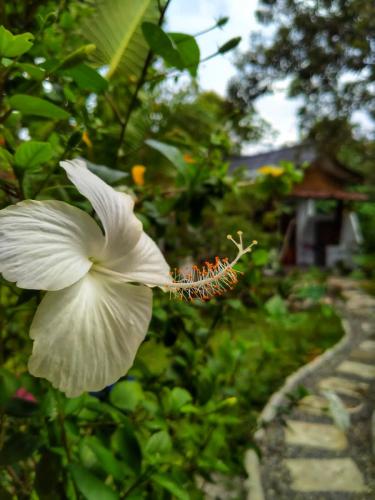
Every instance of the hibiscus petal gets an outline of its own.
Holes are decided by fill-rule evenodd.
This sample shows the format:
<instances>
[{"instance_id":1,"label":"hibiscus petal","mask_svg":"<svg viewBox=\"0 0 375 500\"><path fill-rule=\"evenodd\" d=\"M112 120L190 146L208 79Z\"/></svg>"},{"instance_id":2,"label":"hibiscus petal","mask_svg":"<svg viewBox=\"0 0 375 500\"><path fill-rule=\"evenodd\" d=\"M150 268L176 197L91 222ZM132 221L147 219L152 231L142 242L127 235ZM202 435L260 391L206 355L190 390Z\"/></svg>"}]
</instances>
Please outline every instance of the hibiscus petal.
<instances>
[{"instance_id":1,"label":"hibiscus petal","mask_svg":"<svg viewBox=\"0 0 375 500\"><path fill-rule=\"evenodd\" d=\"M130 282L142 283L149 286L158 285L171 281L170 272L170 268L157 245L147 234L143 232L138 242L134 248L121 259L107 267L120 273Z\"/></svg>"},{"instance_id":2,"label":"hibiscus petal","mask_svg":"<svg viewBox=\"0 0 375 500\"><path fill-rule=\"evenodd\" d=\"M50 290L58 290L71 285L84 276L92 266L92 261L88 258L94 253L98 253L105 242L99 227L92 218L83 211L66 203L58 201L41 201L27 200L0 210L0 271L6 279L17 284L20 288Z\"/></svg>"},{"instance_id":3,"label":"hibiscus petal","mask_svg":"<svg viewBox=\"0 0 375 500\"><path fill-rule=\"evenodd\" d=\"M60 162L61 167L65 170L69 178L79 191L83 195L89 200L101 221L105 232L106 240L106 250L104 255L99 257L103 259L105 263L112 260L117 259L132 249L138 241L142 232L142 224L133 213L134 205L134 201L129 195L122 193L116 191L94 174L88 170L84 161L75 159L71 161L64 161Z\"/></svg>"},{"instance_id":4,"label":"hibiscus petal","mask_svg":"<svg viewBox=\"0 0 375 500\"><path fill-rule=\"evenodd\" d=\"M46 378L57 388L66 393L67 397L74 397L86 391L97 391L113 383L128 371L132 364L138 348L146 335L152 312L152 291L146 287L112 282L91 270L87 275L74 285L63 290L47 293L38 308L31 327L30 335L34 339L33 352L29 362L29 370L33 375Z\"/></svg>"}]
</instances>

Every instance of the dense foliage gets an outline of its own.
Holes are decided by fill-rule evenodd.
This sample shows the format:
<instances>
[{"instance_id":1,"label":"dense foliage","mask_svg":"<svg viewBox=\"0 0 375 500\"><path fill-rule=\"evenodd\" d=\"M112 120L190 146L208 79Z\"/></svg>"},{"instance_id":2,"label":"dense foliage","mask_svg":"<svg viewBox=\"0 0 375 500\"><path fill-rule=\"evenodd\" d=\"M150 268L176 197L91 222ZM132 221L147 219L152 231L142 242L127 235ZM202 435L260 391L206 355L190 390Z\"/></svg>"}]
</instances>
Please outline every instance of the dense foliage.
<instances>
[{"instance_id":1,"label":"dense foliage","mask_svg":"<svg viewBox=\"0 0 375 500\"><path fill-rule=\"evenodd\" d=\"M232 99L245 105L250 105L255 98L271 90L275 81L288 78L289 96L302 96L303 102L301 126L305 129L319 117L336 117L347 118L359 110L365 110L374 120L374 96L372 84L375 76L373 63L375 28L375 8L373 3L366 0L322 0L312 1L290 0L261 0L257 14L259 20L264 26L263 32L253 36L250 50L239 57L237 62L239 74L231 83L230 92Z\"/></svg>"},{"instance_id":2,"label":"dense foliage","mask_svg":"<svg viewBox=\"0 0 375 500\"><path fill-rule=\"evenodd\" d=\"M251 444L257 413L284 376L337 340L341 332L337 318L322 298L326 290L314 277L295 286L297 278L265 280L262 273L264 265L277 270L277 257L270 249L279 243L275 222L282 209L280 201L302 174L290 164L284 165L282 178L264 172L256 184L242 185L240 175L229 177L226 156L241 138L258 138L261 126L252 115L214 95L186 89L172 98L166 82L185 71L195 77L200 61L199 46L192 35L164 32L161 27L169 2L113 0L82 2L73 0L58 2L8 2L1 12L0 43L1 112L0 117L0 207L25 199L58 199L92 211L58 167L59 160L82 155L88 159L92 170L117 189L131 193L136 201L136 211L145 228L163 250L171 266L183 265L184 259L198 262L234 252L225 236L241 228L247 238L261 240L261 246L237 268L244 273L240 286L226 297L202 303L175 302L160 291L155 293L153 318L148 335L137 356L134 367L122 380L98 393L67 399L46 381L30 377L26 368L32 344L27 331L42 293L20 289L4 280L0 282L1 363L0 380L0 498L30 499L203 498L200 484L215 472L241 476L243 450ZM323 336L315 319L325 315L327 327ZM236 38L218 49L219 55L236 46ZM294 313L286 298L294 293ZM217 28L227 21L218 19Z\"/></svg>"}]
</instances>

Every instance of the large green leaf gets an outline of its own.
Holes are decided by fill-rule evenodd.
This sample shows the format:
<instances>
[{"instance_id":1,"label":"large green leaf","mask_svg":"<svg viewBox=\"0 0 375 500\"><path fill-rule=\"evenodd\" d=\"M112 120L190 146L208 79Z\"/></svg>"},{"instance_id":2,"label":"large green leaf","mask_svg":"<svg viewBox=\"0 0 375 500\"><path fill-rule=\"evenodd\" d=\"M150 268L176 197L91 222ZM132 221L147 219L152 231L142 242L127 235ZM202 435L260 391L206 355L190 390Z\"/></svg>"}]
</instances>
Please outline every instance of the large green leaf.
<instances>
[{"instance_id":1,"label":"large green leaf","mask_svg":"<svg viewBox=\"0 0 375 500\"><path fill-rule=\"evenodd\" d=\"M167 431L161 430L152 435L147 442L145 448L146 453L155 457L158 455L162 455L168 453L172 450L172 443L171 438Z\"/></svg>"},{"instance_id":2,"label":"large green leaf","mask_svg":"<svg viewBox=\"0 0 375 500\"><path fill-rule=\"evenodd\" d=\"M18 63L17 66L19 68L24 72L25 72L33 79L40 81L44 79L46 73L45 69L40 66L35 65L30 63Z\"/></svg>"},{"instance_id":3,"label":"large green leaf","mask_svg":"<svg viewBox=\"0 0 375 500\"><path fill-rule=\"evenodd\" d=\"M110 168L104 165L100 165L92 163L93 162L86 161L88 169L90 170L99 177L109 184L113 184L124 179L130 175L128 173Z\"/></svg>"},{"instance_id":4,"label":"large green leaf","mask_svg":"<svg viewBox=\"0 0 375 500\"><path fill-rule=\"evenodd\" d=\"M9 31L2 26L0 26L0 57L17 57L28 51L32 47L33 43L32 41L34 37L31 33L25 33L18 35L14 35Z\"/></svg>"},{"instance_id":5,"label":"large green leaf","mask_svg":"<svg viewBox=\"0 0 375 500\"><path fill-rule=\"evenodd\" d=\"M281 317L286 315L287 313L287 308L285 304L285 302L279 295L275 295L269 299L265 304L265 309L270 316L273 317Z\"/></svg>"},{"instance_id":6,"label":"large green leaf","mask_svg":"<svg viewBox=\"0 0 375 500\"><path fill-rule=\"evenodd\" d=\"M187 165L180 150L174 146L152 139L150 139L145 141L146 144L152 148L160 152L164 156L180 171L184 171L187 167Z\"/></svg>"},{"instance_id":7,"label":"large green leaf","mask_svg":"<svg viewBox=\"0 0 375 500\"><path fill-rule=\"evenodd\" d=\"M69 467L70 471L79 490L85 499L90 500L118 500L118 495L108 486L92 474L79 464L74 464Z\"/></svg>"},{"instance_id":8,"label":"large green leaf","mask_svg":"<svg viewBox=\"0 0 375 500\"><path fill-rule=\"evenodd\" d=\"M218 53L223 54L236 48L241 41L241 37L234 37L225 43L218 49Z\"/></svg>"},{"instance_id":9,"label":"large green leaf","mask_svg":"<svg viewBox=\"0 0 375 500\"><path fill-rule=\"evenodd\" d=\"M193 36L183 33L168 33L168 35L173 41L180 55L184 68L188 69L192 76L196 76L198 66L200 62L200 50L195 38Z\"/></svg>"},{"instance_id":10,"label":"large green leaf","mask_svg":"<svg viewBox=\"0 0 375 500\"><path fill-rule=\"evenodd\" d=\"M143 398L143 394L142 387L140 383L136 381L130 381L126 380L120 382L115 385L110 394L110 400L112 404L121 409L126 410L132 411L136 408L139 403Z\"/></svg>"},{"instance_id":11,"label":"large green leaf","mask_svg":"<svg viewBox=\"0 0 375 500\"><path fill-rule=\"evenodd\" d=\"M111 448L121 455L123 462L124 463L137 474L139 474L141 470L142 454L141 449L136 436L133 431L130 425L123 424L123 426L116 429L111 438Z\"/></svg>"},{"instance_id":12,"label":"large green leaf","mask_svg":"<svg viewBox=\"0 0 375 500\"><path fill-rule=\"evenodd\" d=\"M114 456L112 451L103 445L97 437L93 436L89 436L85 438L87 446L91 449L97 458L102 467L108 474L113 476L116 480L122 480L124 475L124 468L121 463Z\"/></svg>"},{"instance_id":13,"label":"large green leaf","mask_svg":"<svg viewBox=\"0 0 375 500\"><path fill-rule=\"evenodd\" d=\"M152 480L166 490L171 493L172 493L173 497L179 500L189 500L191 497L184 488L180 485L178 481L174 480L170 475L164 474L155 474L152 476Z\"/></svg>"},{"instance_id":14,"label":"large green leaf","mask_svg":"<svg viewBox=\"0 0 375 500\"><path fill-rule=\"evenodd\" d=\"M192 401L192 397L191 395L186 389L178 387L174 387L170 393L169 396L169 402L168 400L170 410L176 412L180 410L184 405Z\"/></svg>"},{"instance_id":15,"label":"large green leaf","mask_svg":"<svg viewBox=\"0 0 375 500\"><path fill-rule=\"evenodd\" d=\"M166 63L179 69L188 69L192 76L196 76L197 70L200 60L200 49L194 37L190 35L182 33L165 33L157 24L146 22L142 24L142 30L146 40L151 49L155 54L159 55L164 59Z\"/></svg>"},{"instance_id":16,"label":"large green leaf","mask_svg":"<svg viewBox=\"0 0 375 500\"><path fill-rule=\"evenodd\" d=\"M95 15L84 24L83 31L88 40L95 44L97 48L97 56L101 64L109 65L106 78L110 78L119 70L127 76L129 80L134 82L138 79L149 50L148 46L142 33L141 26L143 22L158 22L159 14L156 0L101 0L96 0L95 5Z\"/></svg>"},{"instance_id":17,"label":"large green leaf","mask_svg":"<svg viewBox=\"0 0 375 500\"><path fill-rule=\"evenodd\" d=\"M144 22L142 25L142 30L145 38L149 46L154 53L161 56L169 65L174 66L181 69L185 66L179 52L175 47L171 38L155 23Z\"/></svg>"},{"instance_id":18,"label":"large green leaf","mask_svg":"<svg viewBox=\"0 0 375 500\"><path fill-rule=\"evenodd\" d=\"M37 166L48 161L52 158L53 154L53 149L50 143L46 142L33 141L29 141L23 143L17 148L14 156L16 165L24 169L32 169Z\"/></svg>"},{"instance_id":19,"label":"large green leaf","mask_svg":"<svg viewBox=\"0 0 375 500\"><path fill-rule=\"evenodd\" d=\"M16 94L9 99L10 106L14 109L19 111L25 115L31 115L55 119L68 119L70 115L66 111L59 107L46 100L36 97L31 96L24 94Z\"/></svg>"},{"instance_id":20,"label":"large green leaf","mask_svg":"<svg viewBox=\"0 0 375 500\"><path fill-rule=\"evenodd\" d=\"M81 64L68 69L64 69L63 74L71 77L80 89L95 92L100 92L104 91L108 87L108 83L96 70L85 64Z\"/></svg>"},{"instance_id":21,"label":"large green leaf","mask_svg":"<svg viewBox=\"0 0 375 500\"><path fill-rule=\"evenodd\" d=\"M264 249L257 249L252 252L252 262L255 266L259 266L260 267L265 265L268 263L270 256L268 251Z\"/></svg>"}]
</instances>

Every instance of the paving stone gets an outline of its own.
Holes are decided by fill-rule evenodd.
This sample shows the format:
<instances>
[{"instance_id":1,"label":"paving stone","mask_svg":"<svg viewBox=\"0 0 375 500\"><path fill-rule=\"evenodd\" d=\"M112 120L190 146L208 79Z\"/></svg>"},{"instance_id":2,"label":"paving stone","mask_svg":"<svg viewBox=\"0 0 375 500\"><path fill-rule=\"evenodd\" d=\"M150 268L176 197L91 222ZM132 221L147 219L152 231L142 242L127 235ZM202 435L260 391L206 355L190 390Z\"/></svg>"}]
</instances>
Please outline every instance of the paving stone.
<instances>
[{"instance_id":1,"label":"paving stone","mask_svg":"<svg viewBox=\"0 0 375 500\"><path fill-rule=\"evenodd\" d=\"M365 350L361 349L354 349L350 354L350 359L354 358L356 360L361 361L365 363L371 363L375 365L375 350Z\"/></svg>"},{"instance_id":2,"label":"paving stone","mask_svg":"<svg viewBox=\"0 0 375 500\"><path fill-rule=\"evenodd\" d=\"M375 333L374 330L374 328L372 324L368 322L362 322L361 325L363 331L367 334Z\"/></svg>"},{"instance_id":3,"label":"paving stone","mask_svg":"<svg viewBox=\"0 0 375 500\"><path fill-rule=\"evenodd\" d=\"M362 378L369 379L375 379L375 366L353 361L344 361L337 367L337 371L348 374L358 376Z\"/></svg>"},{"instance_id":4,"label":"paving stone","mask_svg":"<svg viewBox=\"0 0 375 500\"><path fill-rule=\"evenodd\" d=\"M355 280L353 280L346 278L332 276L328 278L327 283L328 287L330 288L344 290L357 290L358 288L358 282Z\"/></svg>"},{"instance_id":5,"label":"paving stone","mask_svg":"<svg viewBox=\"0 0 375 500\"><path fill-rule=\"evenodd\" d=\"M288 445L292 445L305 446L330 450L343 451L348 445L345 434L335 426L327 424L321 424L297 421L289 420L285 429L285 440Z\"/></svg>"},{"instance_id":6,"label":"paving stone","mask_svg":"<svg viewBox=\"0 0 375 500\"><path fill-rule=\"evenodd\" d=\"M370 351L375 352L375 341L371 340L367 340L360 343L359 348L366 351Z\"/></svg>"},{"instance_id":7,"label":"paving stone","mask_svg":"<svg viewBox=\"0 0 375 500\"><path fill-rule=\"evenodd\" d=\"M335 492L360 493L369 491L364 482L362 474L353 460L349 458L344 458L340 459L288 459L283 461L288 469L292 478L291 488L295 491L302 492Z\"/></svg>"},{"instance_id":8,"label":"paving stone","mask_svg":"<svg viewBox=\"0 0 375 500\"><path fill-rule=\"evenodd\" d=\"M313 395L308 395L301 399L298 404L298 408L302 411L310 414L317 415L328 415L328 411L329 405L327 399L321 396Z\"/></svg>"},{"instance_id":9,"label":"paving stone","mask_svg":"<svg viewBox=\"0 0 375 500\"><path fill-rule=\"evenodd\" d=\"M367 315L368 313L367 309L371 309L375 308L375 300L374 298L357 291L343 291L342 294L347 301L346 306L347 309L352 311L356 314L363 315Z\"/></svg>"},{"instance_id":10,"label":"paving stone","mask_svg":"<svg viewBox=\"0 0 375 500\"><path fill-rule=\"evenodd\" d=\"M244 461L245 469L248 475L247 484L247 496L248 500L265 500L264 493L262 485L260 467L259 458L257 454L254 449L250 449L246 451Z\"/></svg>"},{"instance_id":11,"label":"paving stone","mask_svg":"<svg viewBox=\"0 0 375 500\"><path fill-rule=\"evenodd\" d=\"M320 390L328 390L349 396L357 398L361 398L365 395L369 388L369 384L363 382L359 382L346 379L338 377L328 377L320 381L318 385Z\"/></svg>"},{"instance_id":12,"label":"paving stone","mask_svg":"<svg viewBox=\"0 0 375 500\"><path fill-rule=\"evenodd\" d=\"M308 395L301 399L298 404L298 408L301 412L313 415L320 416L330 416L329 406L329 402L326 397L315 395ZM359 412L362 408L362 404L350 404L346 402L341 400L342 403L345 407L349 413L353 414Z\"/></svg>"}]
</instances>

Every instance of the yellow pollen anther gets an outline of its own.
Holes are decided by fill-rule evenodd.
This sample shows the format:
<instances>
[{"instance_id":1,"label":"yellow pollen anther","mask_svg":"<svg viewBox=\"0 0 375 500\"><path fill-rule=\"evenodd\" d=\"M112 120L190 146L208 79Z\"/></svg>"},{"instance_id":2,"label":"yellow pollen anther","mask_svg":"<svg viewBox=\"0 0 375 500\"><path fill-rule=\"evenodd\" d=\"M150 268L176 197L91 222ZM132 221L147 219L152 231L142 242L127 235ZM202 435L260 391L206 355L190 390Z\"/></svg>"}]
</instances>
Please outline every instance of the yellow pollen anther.
<instances>
[{"instance_id":1,"label":"yellow pollen anther","mask_svg":"<svg viewBox=\"0 0 375 500\"><path fill-rule=\"evenodd\" d=\"M243 231L237 231L240 241L236 241L231 235L227 235L227 238L232 241L238 250L237 255L233 261L229 263L228 258L215 257L214 262L205 261L203 267L192 266L191 271L183 271L175 270L173 277L173 282L163 286L168 290L179 298L188 300L199 299L205 301L213 297L221 295L227 291L233 289L233 287L238 281L238 272L233 267L244 254L251 252L253 246L257 243L255 240L245 248L242 239Z\"/></svg>"}]
</instances>

